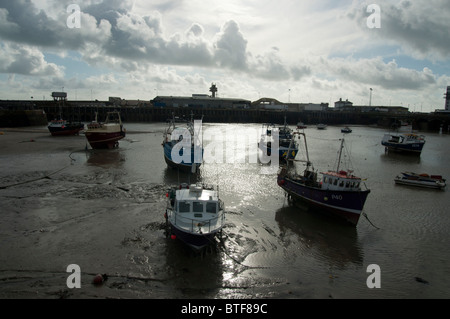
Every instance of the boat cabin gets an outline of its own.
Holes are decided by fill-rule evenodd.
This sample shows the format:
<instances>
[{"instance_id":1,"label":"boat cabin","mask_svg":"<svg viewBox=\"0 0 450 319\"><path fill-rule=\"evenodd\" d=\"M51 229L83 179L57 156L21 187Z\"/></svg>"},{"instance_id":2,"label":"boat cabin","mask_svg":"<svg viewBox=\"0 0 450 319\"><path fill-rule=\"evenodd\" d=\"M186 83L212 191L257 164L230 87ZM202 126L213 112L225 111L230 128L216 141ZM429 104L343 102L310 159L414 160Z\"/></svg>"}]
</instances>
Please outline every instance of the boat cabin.
<instances>
[{"instance_id":1,"label":"boat cabin","mask_svg":"<svg viewBox=\"0 0 450 319\"><path fill-rule=\"evenodd\" d=\"M330 172L320 173L323 175L322 182L322 189L336 191L357 191L361 190L361 179L353 175L351 171L341 171L337 172L329 171Z\"/></svg>"},{"instance_id":2,"label":"boat cabin","mask_svg":"<svg viewBox=\"0 0 450 319\"><path fill-rule=\"evenodd\" d=\"M201 186L195 185L191 185L176 191L176 197L173 202L173 208L176 213L183 214L193 214L193 217L199 218L203 217L203 214L217 214L222 208L221 202L217 196L217 192L212 189L205 189Z\"/></svg>"}]
</instances>

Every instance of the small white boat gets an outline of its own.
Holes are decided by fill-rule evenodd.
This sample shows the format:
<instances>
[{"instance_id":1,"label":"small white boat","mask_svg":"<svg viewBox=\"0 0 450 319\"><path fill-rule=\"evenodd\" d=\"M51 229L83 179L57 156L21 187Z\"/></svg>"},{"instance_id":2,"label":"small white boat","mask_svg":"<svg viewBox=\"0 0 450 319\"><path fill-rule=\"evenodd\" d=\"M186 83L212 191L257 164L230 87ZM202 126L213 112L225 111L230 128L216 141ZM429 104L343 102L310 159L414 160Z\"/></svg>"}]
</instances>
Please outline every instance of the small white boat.
<instances>
[{"instance_id":1,"label":"small white boat","mask_svg":"<svg viewBox=\"0 0 450 319\"><path fill-rule=\"evenodd\" d=\"M224 225L225 219L224 204L219 198L219 192L212 187L196 184L191 185L183 184L176 188L171 188L166 195L168 200L165 217L170 230L172 239L179 239L196 250L200 250L214 242L214 237L221 232Z\"/></svg>"},{"instance_id":2,"label":"small white boat","mask_svg":"<svg viewBox=\"0 0 450 319\"><path fill-rule=\"evenodd\" d=\"M340 130L342 131L340 132L345 133L352 133L352 129L348 128L350 127L346 127Z\"/></svg>"},{"instance_id":3,"label":"small white boat","mask_svg":"<svg viewBox=\"0 0 450 319\"><path fill-rule=\"evenodd\" d=\"M318 124L317 127L318 130L325 130L327 127L327 125L325 124Z\"/></svg>"},{"instance_id":4,"label":"small white boat","mask_svg":"<svg viewBox=\"0 0 450 319\"><path fill-rule=\"evenodd\" d=\"M413 186L421 187L438 189L442 189L446 187L446 180L442 176L438 175L418 174L410 172L402 172L400 175L396 176L395 181L396 184L406 185Z\"/></svg>"}]
</instances>

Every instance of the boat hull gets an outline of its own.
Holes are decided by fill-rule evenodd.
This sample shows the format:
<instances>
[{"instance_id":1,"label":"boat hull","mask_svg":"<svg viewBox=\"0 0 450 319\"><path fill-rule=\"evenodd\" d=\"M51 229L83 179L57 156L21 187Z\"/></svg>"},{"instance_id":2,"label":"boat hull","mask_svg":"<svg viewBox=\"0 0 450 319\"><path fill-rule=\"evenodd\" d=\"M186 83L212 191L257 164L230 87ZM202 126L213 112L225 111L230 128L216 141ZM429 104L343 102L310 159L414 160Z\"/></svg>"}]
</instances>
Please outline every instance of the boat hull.
<instances>
[{"instance_id":1,"label":"boat hull","mask_svg":"<svg viewBox=\"0 0 450 319\"><path fill-rule=\"evenodd\" d=\"M163 145L164 153L164 157L167 164L169 166L176 169L187 172L191 172L193 164L194 164L198 167L197 168L201 166L201 163L195 163L195 150L193 146L191 149L191 158L190 162L187 163L183 161L180 163L175 162L172 158L172 150L174 146L174 144L170 142L164 142ZM180 149L180 158L181 156L182 158L184 149ZM203 148L202 150L202 159L203 157Z\"/></svg>"},{"instance_id":2,"label":"boat hull","mask_svg":"<svg viewBox=\"0 0 450 319\"><path fill-rule=\"evenodd\" d=\"M287 177L282 177L278 176L278 185L284 189L286 193L290 195L292 199L301 201L309 205L320 209L344 219L354 225L357 225L366 200L370 190L360 191L356 192L352 191L324 190L316 187L311 187L293 180Z\"/></svg>"},{"instance_id":3,"label":"boat hull","mask_svg":"<svg viewBox=\"0 0 450 319\"><path fill-rule=\"evenodd\" d=\"M390 151L399 152L404 152L409 153L420 154L422 151L424 144L424 143L403 144L386 142L383 141L382 144L384 146Z\"/></svg>"},{"instance_id":4,"label":"boat hull","mask_svg":"<svg viewBox=\"0 0 450 319\"><path fill-rule=\"evenodd\" d=\"M98 132L92 131L94 132L86 132L85 135L89 143L93 149L110 149L114 148L118 146L118 141L124 138L126 135L124 131L116 132Z\"/></svg>"},{"instance_id":5,"label":"boat hull","mask_svg":"<svg viewBox=\"0 0 450 319\"><path fill-rule=\"evenodd\" d=\"M75 124L76 123L70 123L72 124L58 125L49 125L48 128L52 136L64 136L77 135L81 131L84 129L84 124L79 123Z\"/></svg>"},{"instance_id":6,"label":"boat hull","mask_svg":"<svg viewBox=\"0 0 450 319\"><path fill-rule=\"evenodd\" d=\"M220 230L210 233L206 234L202 234L187 232L177 227L169 221L170 228L171 234L176 236L176 238L180 240L189 246L196 250L200 250L210 245L215 242L215 237L220 231Z\"/></svg>"}]
</instances>

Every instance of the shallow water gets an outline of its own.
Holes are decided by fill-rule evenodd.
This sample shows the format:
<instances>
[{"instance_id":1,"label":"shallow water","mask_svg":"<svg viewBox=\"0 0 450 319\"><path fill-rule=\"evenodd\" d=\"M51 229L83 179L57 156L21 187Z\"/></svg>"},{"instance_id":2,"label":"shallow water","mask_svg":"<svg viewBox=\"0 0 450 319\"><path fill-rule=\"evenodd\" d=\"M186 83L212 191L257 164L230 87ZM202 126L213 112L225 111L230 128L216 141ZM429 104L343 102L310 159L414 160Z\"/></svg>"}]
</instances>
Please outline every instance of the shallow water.
<instances>
[{"instance_id":1,"label":"shallow water","mask_svg":"<svg viewBox=\"0 0 450 319\"><path fill-rule=\"evenodd\" d=\"M420 158L386 153L380 143L385 131L377 128L353 127L353 133L346 136L346 142L356 174L366 179L366 184L371 190L364 210L371 222L362 217L356 228L305 207L290 207L276 180L276 174L263 174L264 164L252 162L253 148L243 150L236 141L245 136L251 136L261 125L206 124L203 130L213 127L223 133L225 148L223 164L203 163L196 179L165 167L161 144L165 124L126 124L128 135L116 150L92 150L86 147L85 137L53 138L45 133L9 133L21 134L17 141L0 151L0 187L1 209L0 230L1 249L0 260L0 296L4 298L51 298L58 297L81 298L405 298L449 298L450 242L448 209L450 201L447 191L427 190L394 185L394 177L403 170L450 176L450 136L426 133L427 143ZM182 243L166 238L164 215L166 188L189 180L218 185L228 213L221 244L199 257ZM319 171L331 169L335 166L341 133L337 126L326 130L306 129L310 159ZM70 263L81 266L81 289L69 289L65 283L69 275L65 270ZM381 270L381 289L368 289L366 282L368 277L367 266L378 264ZM108 280L99 288L90 283L97 273L108 274Z\"/></svg>"}]
</instances>

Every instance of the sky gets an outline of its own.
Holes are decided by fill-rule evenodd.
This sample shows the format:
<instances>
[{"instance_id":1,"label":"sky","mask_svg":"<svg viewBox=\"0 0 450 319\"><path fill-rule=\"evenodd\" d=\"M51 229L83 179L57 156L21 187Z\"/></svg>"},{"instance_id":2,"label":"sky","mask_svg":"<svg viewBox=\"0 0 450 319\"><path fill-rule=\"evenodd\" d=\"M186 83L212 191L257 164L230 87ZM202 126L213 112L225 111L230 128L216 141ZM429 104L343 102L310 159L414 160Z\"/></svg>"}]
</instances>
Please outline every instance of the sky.
<instances>
[{"instance_id":1,"label":"sky","mask_svg":"<svg viewBox=\"0 0 450 319\"><path fill-rule=\"evenodd\" d=\"M225 1L211 0L151 0L0 0L0 99L51 100L51 92L65 90L69 100L106 100L110 97L138 100L150 100L157 96L190 96L194 94L208 94L212 82L217 85L219 97L248 99L254 101L264 97L276 99L283 103L329 103L331 107L341 98L357 105L368 105L372 94L372 105L409 107L412 112L428 112L444 108L444 95L450 82L450 0L404 0L400 1L378 0L361 1L353 0L229 0Z\"/></svg>"}]
</instances>

